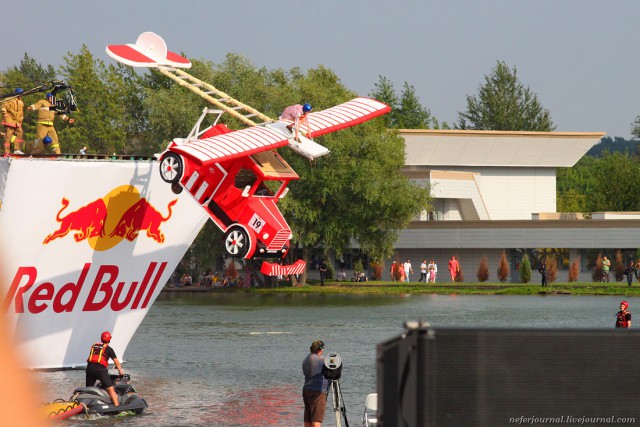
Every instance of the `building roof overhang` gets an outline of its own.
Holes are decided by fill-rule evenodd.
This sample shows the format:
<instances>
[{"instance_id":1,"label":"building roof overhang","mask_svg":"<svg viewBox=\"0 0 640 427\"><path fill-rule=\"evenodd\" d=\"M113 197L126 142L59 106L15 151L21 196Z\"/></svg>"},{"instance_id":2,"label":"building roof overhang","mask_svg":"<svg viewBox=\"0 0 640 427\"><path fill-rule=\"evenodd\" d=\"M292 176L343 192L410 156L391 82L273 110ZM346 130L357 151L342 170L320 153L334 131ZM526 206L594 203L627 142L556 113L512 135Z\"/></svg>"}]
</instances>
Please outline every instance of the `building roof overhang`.
<instances>
[{"instance_id":1,"label":"building roof overhang","mask_svg":"<svg viewBox=\"0 0 640 427\"><path fill-rule=\"evenodd\" d=\"M571 167L605 136L605 132L541 132L507 131L449 130L414 129L402 129L398 132L405 141L406 158L404 163L408 167L416 166L427 167L437 166L476 167Z\"/></svg>"}]
</instances>

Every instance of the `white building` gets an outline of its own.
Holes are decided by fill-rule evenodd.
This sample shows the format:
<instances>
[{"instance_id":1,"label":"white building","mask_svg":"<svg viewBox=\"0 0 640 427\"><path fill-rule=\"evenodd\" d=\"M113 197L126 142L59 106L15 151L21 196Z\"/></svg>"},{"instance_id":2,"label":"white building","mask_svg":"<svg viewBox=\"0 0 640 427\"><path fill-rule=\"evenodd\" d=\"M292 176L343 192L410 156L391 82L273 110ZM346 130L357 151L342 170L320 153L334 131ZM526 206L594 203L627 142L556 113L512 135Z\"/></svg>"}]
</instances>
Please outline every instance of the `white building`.
<instances>
[{"instance_id":1,"label":"white building","mask_svg":"<svg viewBox=\"0 0 640 427\"><path fill-rule=\"evenodd\" d=\"M405 175L426 188L430 186L434 204L431 212L423 212L405 229L400 231L397 246L398 258L403 261L410 257L415 274L411 278L419 277L418 270L421 260L434 258L440 264L438 282L450 281L446 265L452 255L458 255L466 281L476 281L476 271L483 256L489 257L490 281L497 281L497 269L502 250L506 251L511 267L511 281L519 281L518 266L523 253L527 252L536 257L545 252L556 252L561 259L557 281L567 281L569 264L578 256L582 257L580 281L591 281L591 271L598 253L606 255L614 262L617 250L623 250L623 260L635 259L640 240L640 216L636 213L593 213L590 219L583 219L581 214L556 214L556 169L562 167L572 167L605 133L472 131L448 130L400 130L406 145ZM534 261L532 282L540 281Z\"/></svg>"}]
</instances>

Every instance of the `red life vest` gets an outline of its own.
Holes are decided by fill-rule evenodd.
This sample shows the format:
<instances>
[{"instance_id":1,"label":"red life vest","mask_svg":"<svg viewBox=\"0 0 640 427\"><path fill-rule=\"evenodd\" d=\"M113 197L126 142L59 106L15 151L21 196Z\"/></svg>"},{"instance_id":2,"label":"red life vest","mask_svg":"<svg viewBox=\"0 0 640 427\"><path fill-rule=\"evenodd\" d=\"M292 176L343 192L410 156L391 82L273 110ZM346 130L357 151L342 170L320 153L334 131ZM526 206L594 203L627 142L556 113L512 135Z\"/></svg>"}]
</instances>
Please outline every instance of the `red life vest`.
<instances>
[{"instance_id":1,"label":"red life vest","mask_svg":"<svg viewBox=\"0 0 640 427\"><path fill-rule=\"evenodd\" d=\"M108 344L104 343L94 343L91 348L89 357L87 360L87 362L99 363L105 367L108 367L108 357L105 353L106 347L107 349Z\"/></svg>"},{"instance_id":2,"label":"red life vest","mask_svg":"<svg viewBox=\"0 0 640 427\"><path fill-rule=\"evenodd\" d=\"M628 328L627 313L629 312L625 311L619 311L617 315L616 326L616 328Z\"/></svg>"}]
</instances>

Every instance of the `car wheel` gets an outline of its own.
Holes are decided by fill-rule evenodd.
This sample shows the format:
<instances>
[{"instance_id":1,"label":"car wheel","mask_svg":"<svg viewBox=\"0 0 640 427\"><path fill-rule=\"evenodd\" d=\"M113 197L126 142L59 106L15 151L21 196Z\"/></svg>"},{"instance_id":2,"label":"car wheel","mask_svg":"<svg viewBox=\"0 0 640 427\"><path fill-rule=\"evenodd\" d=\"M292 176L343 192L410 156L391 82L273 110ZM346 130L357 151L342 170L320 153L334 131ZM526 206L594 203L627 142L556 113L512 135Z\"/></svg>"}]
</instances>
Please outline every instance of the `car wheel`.
<instances>
[{"instance_id":1,"label":"car wheel","mask_svg":"<svg viewBox=\"0 0 640 427\"><path fill-rule=\"evenodd\" d=\"M183 187L177 182L175 182L171 184L171 189L174 194L179 194L183 191Z\"/></svg>"},{"instance_id":2,"label":"car wheel","mask_svg":"<svg viewBox=\"0 0 640 427\"><path fill-rule=\"evenodd\" d=\"M235 257L239 257L244 258L247 254L250 248L250 244L249 237L246 231L240 227L232 227L225 235L225 249L228 255Z\"/></svg>"},{"instance_id":3,"label":"car wheel","mask_svg":"<svg viewBox=\"0 0 640 427\"><path fill-rule=\"evenodd\" d=\"M182 176L183 170L183 165L180 156L174 153L169 152L161 159L160 166L160 173L161 177L165 182L170 183L174 183L179 181Z\"/></svg>"}]
</instances>

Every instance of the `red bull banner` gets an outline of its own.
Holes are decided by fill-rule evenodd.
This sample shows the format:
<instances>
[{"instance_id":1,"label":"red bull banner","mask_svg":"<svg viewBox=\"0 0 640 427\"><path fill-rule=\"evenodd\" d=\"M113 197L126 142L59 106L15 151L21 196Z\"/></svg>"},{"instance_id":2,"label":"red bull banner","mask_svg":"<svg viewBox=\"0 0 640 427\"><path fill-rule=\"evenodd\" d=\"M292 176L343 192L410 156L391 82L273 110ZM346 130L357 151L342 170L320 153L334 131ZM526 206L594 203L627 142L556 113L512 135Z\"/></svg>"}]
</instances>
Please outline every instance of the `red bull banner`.
<instances>
[{"instance_id":1,"label":"red bull banner","mask_svg":"<svg viewBox=\"0 0 640 427\"><path fill-rule=\"evenodd\" d=\"M170 276L208 218L203 209L187 194L175 195L160 178L156 161L43 160L21 159L0 159L0 252L4 254L0 271L0 305L7 317L18 348L31 368L42 369L78 367L85 364L89 346L98 339L102 331L109 330L113 336L111 344L122 359L130 340Z\"/></svg>"}]
</instances>

